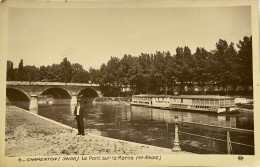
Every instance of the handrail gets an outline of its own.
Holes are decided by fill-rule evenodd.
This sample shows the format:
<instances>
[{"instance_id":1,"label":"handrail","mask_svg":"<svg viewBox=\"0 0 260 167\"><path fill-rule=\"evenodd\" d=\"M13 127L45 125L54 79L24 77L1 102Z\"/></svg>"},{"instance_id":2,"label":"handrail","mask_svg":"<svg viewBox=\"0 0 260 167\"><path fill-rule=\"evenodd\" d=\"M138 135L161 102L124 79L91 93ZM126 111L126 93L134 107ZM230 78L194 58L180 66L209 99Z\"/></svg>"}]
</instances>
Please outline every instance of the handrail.
<instances>
[{"instance_id":1,"label":"handrail","mask_svg":"<svg viewBox=\"0 0 260 167\"><path fill-rule=\"evenodd\" d=\"M208 124L201 124L193 122L189 122L183 121L178 120L178 114L175 114L174 118L175 132L174 146L172 150L173 151L175 151L177 146L179 146L179 134L184 134L198 137L202 138L211 139L209 140L214 140L227 143L227 154L233 154L232 143L235 144L244 146L254 148L256 147L253 145L245 144L236 142L232 142L230 139L230 134L229 130L234 130L234 131L250 133L254 133L254 131L250 130L241 129L228 127L212 125ZM199 135L181 131L178 130L178 126L181 122L184 123L188 123L200 125L205 126L207 126L219 128L223 128L227 130L227 140L220 139L206 136ZM216 151L214 150L209 150L212 151ZM167 130L168 132L168 128L167 126ZM181 150L180 147L179 150ZM200 146L199 148L201 148Z\"/></svg>"},{"instance_id":2,"label":"handrail","mask_svg":"<svg viewBox=\"0 0 260 167\"><path fill-rule=\"evenodd\" d=\"M213 125L207 124L203 124L194 122L180 121L179 122L190 124L194 124L202 126L207 126L219 128L231 130L243 133L249 133L254 134L254 131L252 130L242 129L229 127L223 126Z\"/></svg>"},{"instance_id":3,"label":"handrail","mask_svg":"<svg viewBox=\"0 0 260 167\"><path fill-rule=\"evenodd\" d=\"M195 136L203 138L212 139L210 140L215 140L223 142L228 142L225 140L220 139L204 136L198 135L190 133L179 131L177 132L180 133L188 135ZM229 141L230 144L235 144L244 146L254 148L254 147L255 146L246 144L235 142ZM199 148L203 148L203 149L215 152L216 152L218 151L208 149L201 147L196 147Z\"/></svg>"},{"instance_id":4,"label":"handrail","mask_svg":"<svg viewBox=\"0 0 260 167\"><path fill-rule=\"evenodd\" d=\"M235 142L230 141L230 143L237 144L237 145L241 145L254 148L254 146L253 145L249 145L241 143Z\"/></svg>"},{"instance_id":5,"label":"handrail","mask_svg":"<svg viewBox=\"0 0 260 167\"><path fill-rule=\"evenodd\" d=\"M185 134L199 137L206 138L214 140L217 140L223 142L228 142L225 140L219 139L205 136L198 135L190 133L179 131L177 132Z\"/></svg>"}]
</instances>

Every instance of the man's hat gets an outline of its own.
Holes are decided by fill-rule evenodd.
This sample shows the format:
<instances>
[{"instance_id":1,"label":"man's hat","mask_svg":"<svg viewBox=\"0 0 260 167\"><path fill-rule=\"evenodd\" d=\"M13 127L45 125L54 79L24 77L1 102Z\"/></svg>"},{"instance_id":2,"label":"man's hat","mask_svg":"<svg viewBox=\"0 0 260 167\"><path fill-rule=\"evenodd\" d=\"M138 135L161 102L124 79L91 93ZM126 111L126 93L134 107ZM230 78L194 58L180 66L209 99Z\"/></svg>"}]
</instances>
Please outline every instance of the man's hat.
<instances>
[{"instance_id":1,"label":"man's hat","mask_svg":"<svg viewBox=\"0 0 260 167\"><path fill-rule=\"evenodd\" d=\"M79 96L77 99L77 101L78 103L82 101L81 100L82 96Z\"/></svg>"},{"instance_id":2,"label":"man's hat","mask_svg":"<svg viewBox=\"0 0 260 167\"><path fill-rule=\"evenodd\" d=\"M79 98L78 97L77 102L81 102L81 98Z\"/></svg>"}]
</instances>

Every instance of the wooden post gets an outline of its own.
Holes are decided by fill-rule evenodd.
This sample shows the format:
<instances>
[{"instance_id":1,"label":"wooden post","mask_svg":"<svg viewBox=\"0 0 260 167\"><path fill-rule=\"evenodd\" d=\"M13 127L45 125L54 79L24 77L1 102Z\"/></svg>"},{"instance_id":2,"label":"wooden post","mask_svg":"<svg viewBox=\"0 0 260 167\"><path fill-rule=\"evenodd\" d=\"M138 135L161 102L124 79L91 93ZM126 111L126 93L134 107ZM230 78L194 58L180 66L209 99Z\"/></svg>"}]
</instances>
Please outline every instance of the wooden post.
<instances>
[{"instance_id":1,"label":"wooden post","mask_svg":"<svg viewBox=\"0 0 260 167\"><path fill-rule=\"evenodd\" d=\"M121 116L118 116L118 124L120 127L121 123Z\"/></svg>"},{"instance_id":2,"label":"wooden post","mask_svg":"<svg viewBox=\"0 0 260 167\"><path fill-rule=\"evenodd\" d=\"M227 154L231 154L230 143L230 134L228 130L227 132Z\"/></svg>"},{"instance_id":3,"label":"wooden post","mask_svg":"<svg viewBox=\"0 0 260 167\"><path fill-rule=\"evenodd\" d=\"M179 142L178 129L178 123L179 125L178 118L178 114L175 114L174 119L175 117L175 123L174 121L175 127L175 134L174 145L172 149L172 151L176 152L181 151L181 150Z\"/></svg>"},{"instance_id":4,"label":"wooden post","mask_svg":"<svg viewBox=\"0 0 260 167\"><path fill-rule=\"evenodd\" d=\"M166 87L165 94L167 97L167 90L168 92L167 83L167 78L166 80Z\"/></svg>"},{"instance_id":5,"label":"wooden post","mask_svg":"<svg viewBox=\"0 0 260 167\"><path fill-rule=\"evenodd\" d=\"M167 132L167 137L168 135L168 121L166 124Z\"/></svg>"}]
</instances>

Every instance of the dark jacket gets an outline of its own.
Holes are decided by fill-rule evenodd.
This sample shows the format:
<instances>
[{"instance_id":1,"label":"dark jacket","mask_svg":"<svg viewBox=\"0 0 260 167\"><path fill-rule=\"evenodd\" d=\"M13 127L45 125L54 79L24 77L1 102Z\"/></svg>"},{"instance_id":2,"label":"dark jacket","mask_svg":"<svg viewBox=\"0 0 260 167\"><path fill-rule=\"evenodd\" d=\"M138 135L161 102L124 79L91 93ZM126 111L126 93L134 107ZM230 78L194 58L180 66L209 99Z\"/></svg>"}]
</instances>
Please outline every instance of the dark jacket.
<instances>
[{"instance_id":1,"label":"dark jacket","mask_svg":"<svg viewBox=\"0 0 260 167\"><path fill-rule=\"evenodd\" d=\"M78 105L76 105L74 111L74 116L76 116L76 118L84 118L84 113L83 106L80 106L79 115L77 115L77 109Z\"/></svg>"}]
</instances>

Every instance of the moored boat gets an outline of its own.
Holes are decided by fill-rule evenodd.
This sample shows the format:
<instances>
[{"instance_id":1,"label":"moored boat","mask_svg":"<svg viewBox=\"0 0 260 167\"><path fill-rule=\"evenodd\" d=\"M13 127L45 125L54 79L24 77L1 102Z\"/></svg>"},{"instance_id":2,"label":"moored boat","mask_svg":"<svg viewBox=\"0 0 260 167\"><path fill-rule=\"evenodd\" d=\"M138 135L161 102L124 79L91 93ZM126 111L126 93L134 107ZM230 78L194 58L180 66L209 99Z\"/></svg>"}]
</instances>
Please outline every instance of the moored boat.
<instances>
[{"instance_id":1,"label":"moored boat","mask_svg":"<svg viewBox=\"0 0 260 167\"><path fill-rule=\"evenodd\" d=\"M140 95L133 95L131 105L137 105L167 109L182 109L186 110L205 111L217 113L226 112L236 111L235 98L231 97L214 95L183 95L177 96L155 95L146 95L142 94Z\"/></svg>"},{"instance_id":2,"label":"moored boat","mask_svg":"<svg viewBox=\"0 0 260 167\"><path fill-rule=\"evenodd\" d=\"M148 106L152 106L152 100L157 97L162 96L160 95L150 95L142 94L140 95L133 95L132 98L131 103L129 104L133 105Z\"/></svg>"},{"instance_id":3,"label":"moored boat","mask_svg":"<svg viewBox=\"0 0 260 167\"><path fill-rule=\"evenodd\" d=\"M236 111L235 98L231 97L214 95L182 95L180 96L170 96L169 99L169 104L170 102L169 108L172 109L184 109L189 110L206 111L218 113L225 112L227 112Z\"/></svg>"}]
</instances>

